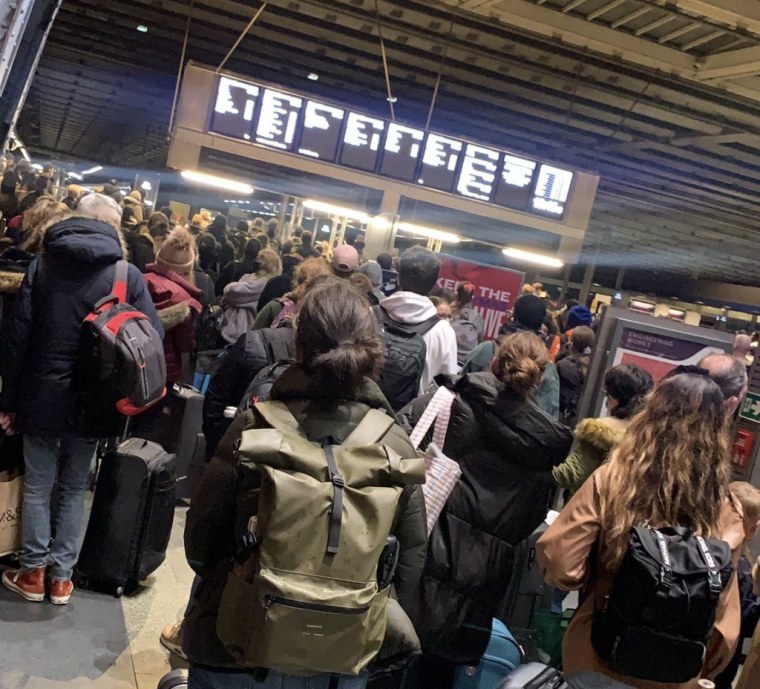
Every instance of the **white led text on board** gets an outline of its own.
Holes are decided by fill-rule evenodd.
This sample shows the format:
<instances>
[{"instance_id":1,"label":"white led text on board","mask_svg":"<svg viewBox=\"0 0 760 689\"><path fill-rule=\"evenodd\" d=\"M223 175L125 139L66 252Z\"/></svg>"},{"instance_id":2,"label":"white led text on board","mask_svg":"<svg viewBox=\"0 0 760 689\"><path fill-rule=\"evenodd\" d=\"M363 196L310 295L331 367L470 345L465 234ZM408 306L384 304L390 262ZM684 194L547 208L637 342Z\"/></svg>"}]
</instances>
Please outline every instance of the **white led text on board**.
<instances>
[{"instance_id":1,"label":"white led text on board","mask_svg":"<svg viewBox=\"0 0 760 689\"><path fill-rule=\"evenodd\" d=\"M220 76L209 131L233 138L416 184L433 189L534 214L558 218L564 216L575 173L549 164L520 157L508 152L471 143L371 116L246 81Z\"/></svg>"}]
</instances>

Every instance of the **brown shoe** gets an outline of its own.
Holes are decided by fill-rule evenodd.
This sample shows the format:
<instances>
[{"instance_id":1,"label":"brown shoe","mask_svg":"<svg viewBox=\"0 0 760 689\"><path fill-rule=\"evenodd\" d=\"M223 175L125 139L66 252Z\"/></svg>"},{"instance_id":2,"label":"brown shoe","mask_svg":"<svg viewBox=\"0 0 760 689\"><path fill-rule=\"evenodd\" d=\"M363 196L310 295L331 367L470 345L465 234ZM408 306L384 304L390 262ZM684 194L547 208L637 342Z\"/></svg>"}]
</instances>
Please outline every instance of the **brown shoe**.
<instances>
[{"instance_id":1,"label":"brown shoe","mask_svg":"<svg viewBox=\"0 0 760 689\"><path fill-rule=\"evenodd\" d=\"M5 570L2 575L2 583L8 589L18 594L28 601L33 602L40 602L44 600L45 594L45 567L39 567L29 571L25 571L18 569Z\"/></svg>"},{"instance_id":2,"label":"brown shoe","mask_svg":"<svg viewBox=\"0 0 760 689\"><path fill-rule=\"evenodd\" d=\"M64 605L68 604L72 593L74 589L73 583L70 578L65 580L52 580L50 584L50 602L55 605Z\"/></svg>"},{"instance_id":3,"label":"brown shoe","mask_svg":"<svg viewBox=\"0 0 760 689\"><path fill-rule=\"evenodd\" d=\"M180 621L166 626L161 633L160 638L160 643L168 650L187 662L188 659L182 648L182 627L183 621Z\"/></svg>"}]
</instances>

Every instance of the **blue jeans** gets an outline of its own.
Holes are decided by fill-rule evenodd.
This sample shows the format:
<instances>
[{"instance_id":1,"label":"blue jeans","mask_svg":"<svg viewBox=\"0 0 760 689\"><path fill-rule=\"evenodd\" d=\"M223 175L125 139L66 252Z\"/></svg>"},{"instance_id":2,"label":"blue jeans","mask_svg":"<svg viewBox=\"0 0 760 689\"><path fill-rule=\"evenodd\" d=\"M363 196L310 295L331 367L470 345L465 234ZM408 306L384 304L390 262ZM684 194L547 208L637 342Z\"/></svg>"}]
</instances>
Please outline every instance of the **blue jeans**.
<instances>
[{"instance_id":1,"label":"blue jeans","mask_svg":"<svg viewBox=\"0 0 760 689\"><path fill-rule=\"evenodd\" d=\"M91 464L96 450L97 442L91 439L38 437L24 436L25 471L22 522L22 550L20 558L22 570L29 570L48 565L48 573L53 580L70 579L77 559L84 509L84 501ZM53 530L55 535L51 542Z\"/></svg>"},{"instance_id":2,"label":"blue jeans","mask_svg":"<svg viewBox=\"0 0 760 689\"><path fill-rule=\"evenodd\" d=\"M271 670L267 674L265 679L257 681L252 673L220 672L206 669L191 665L189 672L189 680L188 689L328 689L331 675L325 673L308 677L287 675ZM365 689L367 682L367 673L362 673L357 677L342 675L337 689Z\"/></svg>"}]
</instances>

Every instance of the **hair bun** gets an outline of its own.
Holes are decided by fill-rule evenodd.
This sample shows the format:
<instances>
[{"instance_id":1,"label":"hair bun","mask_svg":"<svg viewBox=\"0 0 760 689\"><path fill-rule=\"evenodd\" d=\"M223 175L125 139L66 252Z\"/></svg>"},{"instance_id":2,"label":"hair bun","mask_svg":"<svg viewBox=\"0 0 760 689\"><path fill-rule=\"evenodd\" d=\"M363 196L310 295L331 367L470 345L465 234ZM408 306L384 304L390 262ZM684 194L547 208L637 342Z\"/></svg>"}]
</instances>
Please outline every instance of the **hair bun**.
<instances>
[{"instance_id":1,"label":"hair bun","mask_svg":"<svg viewBox=\"0 0 760 689\"><path fill-rule=\"evenodd\" d=\"M521 395L525 396L540 383L545 367L548 362L548 352L546 346L535 334L527 332L519 332L504 338L500 346L493 364L493 373L509 388Z\"/></svg>"}]
</instances>

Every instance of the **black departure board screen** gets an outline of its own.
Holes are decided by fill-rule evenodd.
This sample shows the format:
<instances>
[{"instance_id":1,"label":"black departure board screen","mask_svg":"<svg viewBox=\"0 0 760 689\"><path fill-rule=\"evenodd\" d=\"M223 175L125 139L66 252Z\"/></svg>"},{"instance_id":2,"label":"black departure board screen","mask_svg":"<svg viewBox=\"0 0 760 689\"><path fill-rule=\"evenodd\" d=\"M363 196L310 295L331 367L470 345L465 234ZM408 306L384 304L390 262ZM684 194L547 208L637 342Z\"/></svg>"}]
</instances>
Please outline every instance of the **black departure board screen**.
<instances>
[{"instance_id":1,"label":"black departure board screen","mask_svg":"<svg viewBox=\"0 0 760 689\"><path fill-rule=\"evenodd\" d=\"M529 205L537 163L533 161L504 153L502 157L501 165L496 184L493 203L520 210L526 210Z\"/></svg>"},{"instance_id":2,"label":"black departure board screen","mask_svg":"<svg viewBox=\"0 0 760 689\"><path fill-rule=\"evenodd\" d=\"M251 138L255 109L260 91L259 86L225 77L221 77L218 89L212 120L212 131L234 138L249 140Z\"/></svg>"},{"instance_id":3,"label":"black departure board screen","mask_svg":"<svg viewBox=\"0 0 760 689\"><path fill-rule=\"evenodd\" d=\"M569 194L573 176L572 172L543 163L540 167L531 206L533 212L555 217L561 217L564 213Z\"/></svg>"},{"instance_id":4,"label":"black departure board screen","mask_svg":"<svg viewBox=\"0 0 760 689\"><path fill-rule=\"evenodd\" d=\"M574 172L554 165L522 157L509 152L353 111L338 105L323 103L295 93L228 76L220 76L208 131L236 139L410 183L474 200L559 220L564 216L571 195Z\"/></svg>"},{"instance_id":5,"label":"black departure board screen","mask_svg":"<svg viewBox=\"0 0 760 689\"><path fill-rule=\"evenodd\" d=\"M426 139L418 181L420 185L447 192L451 192L454 187L459 161L464 145L462 141L432 133Z\"/></svg>"},{"instance_id":6,"label":"black departure board screen","mask_svg":"<svg viewBox=\"0 0 760 689\"><path fill-rule=\"evenodd\" d=\"M288 151L292 150L295 142L297 120L304 100L298 97L270 89L265 89L261 101L260 109L256 131L256 142Z\"/></svg>"},{"instance_id":7,"label":"black departure board screen","mask_svg":"<svg viewBox=\"0 0 760 689\"><path fill-rule=\"evenodd\" d=\"M490 201L493 193L500 155L499 151L471 144L467 144L465 153L456 189L459 193L470 198L485 201Z\"/></svg>"},{"instance_id":8,"label":"black departure board screen","mask_svg":"<svg viewBox=\"0 0 760 689\"><path fill-rule=\"evenodd\" d=\"M424 138L424 130L417 129L392 122L388 126L380 169L380 174L410 182L414 181L417 164L421 149L421 145Z\"/></svg>"},{"instance_id":9,"label":"black departure board screen","mask_svg":"<svg viewBox=\"0 0 760 689\"><path fill-rule=\"evenodd\" d=\"M385 129L385 120L352 112L348 113L342 142L343 146L340 158L340 162L345 165L367 171L374 171L379 156L381 139Z\"/></svg>"},{"instance_id":10,"label":"black departure board screen","mask_svg":"<svg viewBox=\"0 0 760 689\"><path fill-rule=\"evenodd\" d=\"M300 141L298 149L299 154L330 162L334 161L336 156L346 112L344 109L308 100L304 109L304 115Z\"/></svg>"}]
</instances>

